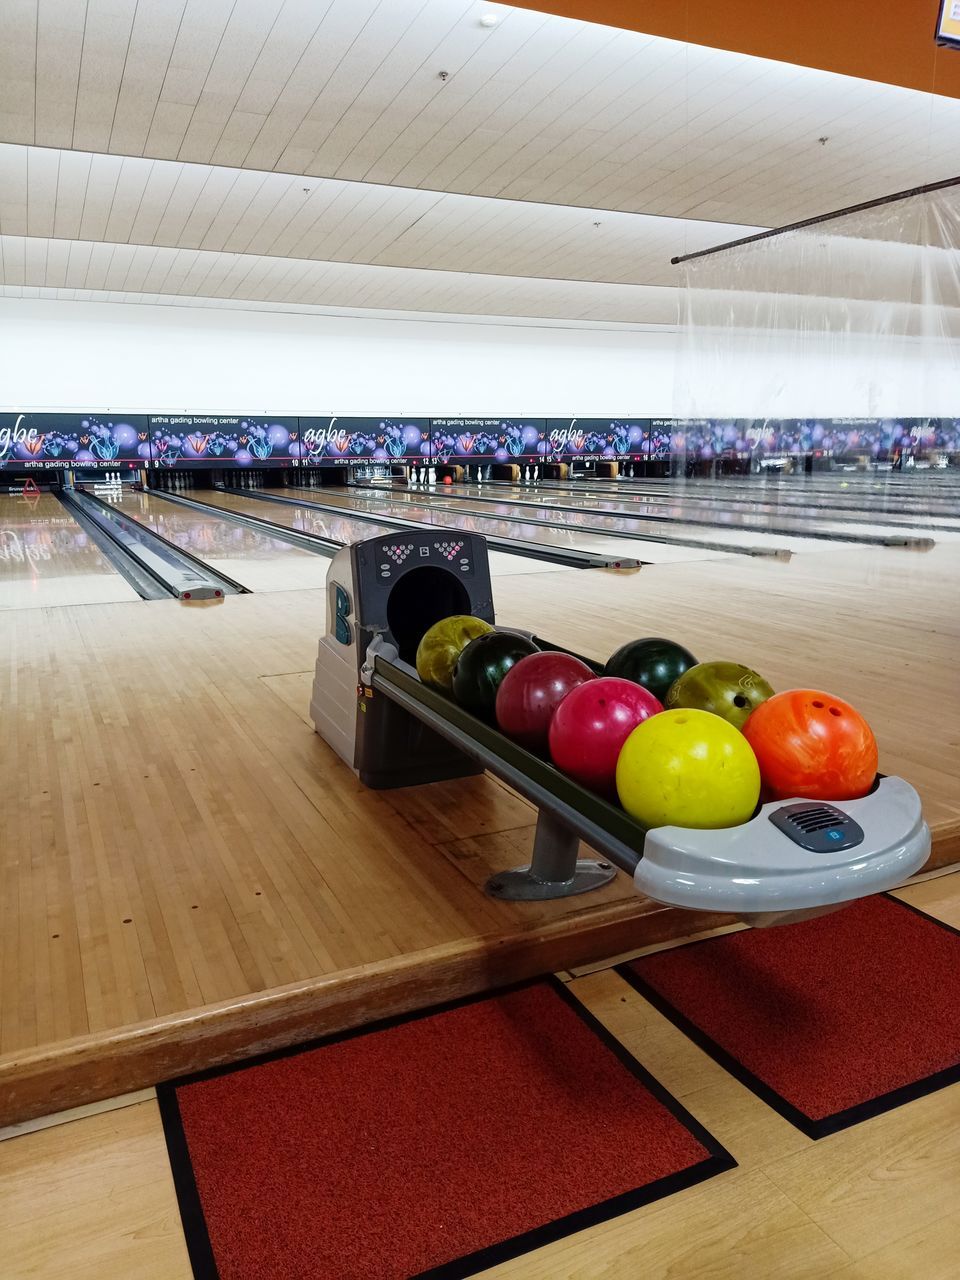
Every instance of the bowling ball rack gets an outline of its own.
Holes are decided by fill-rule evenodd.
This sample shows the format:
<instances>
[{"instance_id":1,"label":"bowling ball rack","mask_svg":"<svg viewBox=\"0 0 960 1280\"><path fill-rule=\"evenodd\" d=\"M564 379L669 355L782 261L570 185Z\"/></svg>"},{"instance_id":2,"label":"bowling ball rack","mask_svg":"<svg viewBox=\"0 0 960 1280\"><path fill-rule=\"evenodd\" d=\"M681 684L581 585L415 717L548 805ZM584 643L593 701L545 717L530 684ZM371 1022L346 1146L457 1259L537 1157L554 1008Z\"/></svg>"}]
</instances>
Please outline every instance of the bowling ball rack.
<instances>
[{"instance_id":1,"label":"bowling ball rack","mask_svg":"<svg viewBox=\"0 0 960 1280\"><path fill-rule=\"evenodd\" d=\"M465 612L496 626L486 540L475 534L437 528L378 534L338 550L328 570L326 627L319 640L310 709L318 733L368 788L389 789L477 775L486 769L538 808L531 864L494 874L484 887L493 898L530 901L569 897L609 884L618 870L631 877L636 891L661 904L697 911L727 912L753 925L779 924L832 910L866 895L891 889L919 870L929 855L930 837L915 790L900 778L879 778L868 796L845 802L791 799L763 804L745 824L711 831L669 825L647 830L614 803L588 789L420 679L413 665L420 640L435 621ZM571 651L525 632L542 650ZM581 840L599 857L580 858ZM581 657L598 674L599 664Z\"/></svg>"},{"instance_id":2,"label":"bowling ball rack","mask_svg":"<svg viewBox=\"0 0 960 1280\"><path fill-rule=\"evenodd\" d=\"M902 779L879 776L869 796L835 805L822 801L777 801L761 805L746 825L711 831L665 827L650 832L620 808L582 786L420 680L414 668L399 659L393 646L375 640L369 647L361 673L360 698L386 697L539 808L531 864L491 876L484 888L492 897L523 902L582 894L611 882L618 869L631 877L637 890L657 901L691 909L731 912L755 927L786 923L835 909L866 894L889 889L919 870L929 855L930 837L915 790ZM581 840L600 855L600 860L579 858ZM542 648L560 648L537 639Z\"/></svg>"}]
</instances>

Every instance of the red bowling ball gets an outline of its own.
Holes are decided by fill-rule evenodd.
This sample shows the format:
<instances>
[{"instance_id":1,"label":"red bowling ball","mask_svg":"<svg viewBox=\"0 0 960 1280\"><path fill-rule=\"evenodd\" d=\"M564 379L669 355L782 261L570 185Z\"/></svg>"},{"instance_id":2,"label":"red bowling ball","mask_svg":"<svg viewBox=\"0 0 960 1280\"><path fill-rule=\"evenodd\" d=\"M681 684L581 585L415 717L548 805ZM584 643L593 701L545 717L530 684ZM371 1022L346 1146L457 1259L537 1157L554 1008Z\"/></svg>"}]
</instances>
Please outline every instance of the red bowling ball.
<instances>
[{"instance_id":1,"label":"red bowling ball","mask_svg":"<svg viewBox=\"0 0 960 1280\"><path fill-rule=\"evenodd\" d=\"M621 748L628 737L639 724L663 710L662 704L646 689L632 681L616 677L599 677L572 690L557 709L549 729L549 749L554 765L586 787L612 798L616 795L616 767Z\"/></svg>"},{"instance_id":2,"label":"red bowling ball","mask_svg":"<svg viewBox=\"0 0 960 1280\"><path fill-rule=\"evenodd\" d=\"M546 752L550 725L557 708L571 691L585 682L596 678L593 671L581 660L565 653L541 652L523 658L508 671L499 688L496 701L496 716L499 729L530 751Z\"/></svg>"}]
</instances>

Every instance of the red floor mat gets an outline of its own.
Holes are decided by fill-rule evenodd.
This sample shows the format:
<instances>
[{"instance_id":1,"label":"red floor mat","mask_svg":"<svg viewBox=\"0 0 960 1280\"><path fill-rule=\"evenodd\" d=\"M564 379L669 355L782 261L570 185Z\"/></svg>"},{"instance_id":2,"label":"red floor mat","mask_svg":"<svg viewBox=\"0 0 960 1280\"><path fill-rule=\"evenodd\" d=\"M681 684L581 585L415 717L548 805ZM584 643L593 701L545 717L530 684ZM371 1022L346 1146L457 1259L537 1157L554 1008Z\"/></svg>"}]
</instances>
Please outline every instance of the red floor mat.
<instances>
[{"instance_id":1,"label":"red floor mat","mask_svg":"<svg viewBox=\"0 0 960 1280\"><path fill-rule=\"evenodd\" d=\"M734 1161L555 980L547 980L331 1039L316 1046L162 1086L158 1093L194 1274L208 1280L407 1280L408 1276L461 1277L734 1167Z\"/></svg>"},{"instance_id":2,"label":"red floor mat","mask_svg":"<svg viewBox=\"0 0 960 1280\"><path fill-rule=\"evenodd\" d=\"M960 932L894 899L878 895L816 920L777 928L739 932L653 954L619 967L622 975L706 1052L810 1137L823 1137L960 1079Z\"/></svg>"}]
</instances>

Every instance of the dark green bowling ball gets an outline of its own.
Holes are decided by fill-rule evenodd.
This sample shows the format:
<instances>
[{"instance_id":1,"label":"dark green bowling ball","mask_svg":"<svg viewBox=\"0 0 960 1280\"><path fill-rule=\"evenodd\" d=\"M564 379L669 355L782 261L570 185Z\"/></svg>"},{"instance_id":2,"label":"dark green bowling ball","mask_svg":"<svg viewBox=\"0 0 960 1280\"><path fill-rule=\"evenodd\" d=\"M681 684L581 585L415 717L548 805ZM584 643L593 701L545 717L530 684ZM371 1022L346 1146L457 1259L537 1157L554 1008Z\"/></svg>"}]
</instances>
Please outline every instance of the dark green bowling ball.
<instances>
[{"instance_id":1,"label":"dark green bowling ball","mask_svg":"<svg viewBox=\"0 0 960 1280\"><path fill-rule=\"evenodd\" d=\"M604 667L604 675L627 679L641 685L662 702L671 686L684 672L697 664L697 658L679 644L663 638L640 638L621 646L610 658Z\"/></svg>"},{"instance_id":2,"label":"dark green bowling ball","mask_svg":"<svg viewBox=\"0 0 960 1280\"><path fill-rule=\"evenodd\" d=\"M539 651L537 645L525 637L506 631L496 631L476 637L460 653L453 675L453 696L460 705L475 715L490 722L494 722L496 697L500 684L510 669L522 658Z\"/></svg>"}]
</instances>

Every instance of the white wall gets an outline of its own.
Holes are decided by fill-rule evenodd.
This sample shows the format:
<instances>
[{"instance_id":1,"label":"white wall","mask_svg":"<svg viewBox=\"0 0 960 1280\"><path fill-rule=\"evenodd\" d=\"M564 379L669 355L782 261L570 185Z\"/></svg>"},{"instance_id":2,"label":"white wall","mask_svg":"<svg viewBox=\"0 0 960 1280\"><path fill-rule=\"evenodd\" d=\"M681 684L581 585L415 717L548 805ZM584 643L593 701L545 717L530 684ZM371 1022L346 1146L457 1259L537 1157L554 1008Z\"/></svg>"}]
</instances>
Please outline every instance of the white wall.
<instances>
[{"instance_id":1,"label":"white wall","mask_svg":"<svg viewBox=\"0 0 960 1280\"><path fill-rule=\"evenodd\" d=\"M955 340L907 337L883 332L879 325L877 333L755 331L696 331L691 337L678 337L674 417L801 418L880 417L960 417L960 344Z\"/></svg>"},{"instance_id":2,"label":"white wall","mask_svg":"<svg viewBox=\"0 0 960 1280\"><path fill-rule=\"evenodd\" d=\"M960 360L956 344L894 338L884 334L797 338L783 333L698 338L693 353L677 331L544 327L468 322L387 319L115 303L0 299L0 409L22 411L120 410L164 412L444 416L666 416L749 417L960 416Z\"/></svg>"},{"instance_id":3,"label":"white wall","mask_svg":"<svg viewBox=\"0 0 960 1280\"><path fill-rule=\"evenodd\" d=\"M621 330L541 328L491 324L394 320L112 303L0 299L0 408L22 411L105 410L302 414L445 416L669 415L673 396L673 334Z\"/></svg>"}]
</instances>

